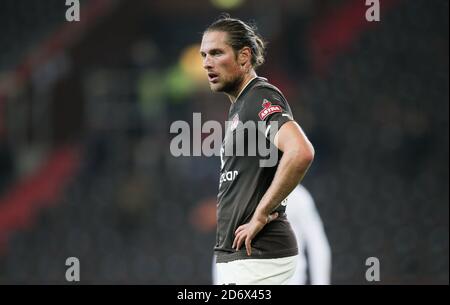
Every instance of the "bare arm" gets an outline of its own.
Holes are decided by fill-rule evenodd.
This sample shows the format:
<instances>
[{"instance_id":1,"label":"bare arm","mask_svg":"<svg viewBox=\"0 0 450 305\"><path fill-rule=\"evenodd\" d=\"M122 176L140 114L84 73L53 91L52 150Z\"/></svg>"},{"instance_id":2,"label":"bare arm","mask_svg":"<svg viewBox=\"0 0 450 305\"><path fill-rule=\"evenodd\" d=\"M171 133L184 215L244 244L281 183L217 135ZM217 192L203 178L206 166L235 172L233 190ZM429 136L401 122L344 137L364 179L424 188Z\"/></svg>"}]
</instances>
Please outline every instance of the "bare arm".
<instances>
[{"instance_id":1,"label":"bare arm","mask_svg":"<svg viewBox=\"0 0 450 305\"><path fill-rule=\"evenodd\" d=\"M290 121L283 125L275 136L274 143L283 153L272 183L259 203L253 216L249 223L243 225L237 228L233 245L238 251L244 241L247 250L247 254L251 256L251 241L262 228L269 222L277 217L278 213L272 214L270 213L284 200L303 178L307 171L314 157L314 148L298 124L294 121Z\"/></svg>"},{"instance_id":2,"label":"bare arm","mask_svg":"<svg viewBox=\"0 0 450 305\"><path fill-rule=\"evenodd\" d=\"M275 144L283 153L276 173L271 185L261 200L255 212L256 216L267 217L292 191L304 177L314 157L314 149L304 133L296 122L292 121L283 125L276 135L274 140Z\"/></svg>"}]
</instances>

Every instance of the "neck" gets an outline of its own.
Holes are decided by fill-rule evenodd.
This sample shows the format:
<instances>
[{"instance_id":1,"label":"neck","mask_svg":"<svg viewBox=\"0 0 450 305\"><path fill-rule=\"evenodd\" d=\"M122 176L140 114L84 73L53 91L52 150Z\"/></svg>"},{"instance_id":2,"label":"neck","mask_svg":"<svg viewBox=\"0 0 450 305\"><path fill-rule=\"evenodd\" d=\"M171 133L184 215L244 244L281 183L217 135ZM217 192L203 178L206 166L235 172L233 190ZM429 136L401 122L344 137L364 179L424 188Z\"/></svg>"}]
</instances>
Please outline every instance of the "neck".
<instances>
[{"instance_id":1,"label":"neck","mask_svg":"<svg viewBox=\"0 0 450 305\"><path fill-rule=\"evenodd\" d=\"M248 84L251 81L255 78L257 77L257 75L255 71L253 69L252 71L246 74L245 75L237 89L234 93L229 93L227 94L231 102L231 103L235 103L237 99Z\"/></svg>"}]
</instances>

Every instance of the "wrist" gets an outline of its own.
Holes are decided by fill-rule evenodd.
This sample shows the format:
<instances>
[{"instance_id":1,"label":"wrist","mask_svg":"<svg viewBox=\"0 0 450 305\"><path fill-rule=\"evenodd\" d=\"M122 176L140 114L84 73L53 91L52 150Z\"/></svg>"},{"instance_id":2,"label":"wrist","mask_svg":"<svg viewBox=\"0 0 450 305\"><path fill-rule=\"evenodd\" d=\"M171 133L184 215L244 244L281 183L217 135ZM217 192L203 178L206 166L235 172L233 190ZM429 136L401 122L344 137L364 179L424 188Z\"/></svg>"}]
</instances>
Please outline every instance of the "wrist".
<instances>
[{"instance_id":1,"label":"wrist","mask_svg":"<svg viewBox=\"0 0 450 305\"><path fill-rule=\"evenodd\" d=\"M253 216L253 219L256 221L260 222L264 224L267 224L270 220L269 218L270 214L263 211L260 211L256 210Z\"/></svg>"}]
</instances>

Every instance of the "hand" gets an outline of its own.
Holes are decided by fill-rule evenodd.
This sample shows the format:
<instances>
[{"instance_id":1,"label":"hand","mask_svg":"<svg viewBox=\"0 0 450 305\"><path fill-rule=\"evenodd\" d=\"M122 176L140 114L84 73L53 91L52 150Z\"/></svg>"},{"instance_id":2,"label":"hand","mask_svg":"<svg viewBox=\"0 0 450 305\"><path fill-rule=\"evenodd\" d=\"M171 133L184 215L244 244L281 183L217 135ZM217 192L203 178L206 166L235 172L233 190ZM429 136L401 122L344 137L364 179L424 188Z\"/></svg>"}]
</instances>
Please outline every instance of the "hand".
<instances>
[{"instance_id":1,"label":"hand","mask_svg":"<svg viewBox=\"0 0 450 305\"><path fill-rule=\"evenodd\" d=\"M236 229L235 234L235 238L233 242L232 248L236 248L237 252L239 249L244 241L248 257L251 255L251 243L253 239L257 234L264 226L278 217L278 213L276 212L266 217L262 216L253 216L249 223L240 226Z\"/></svg>"}]
</instances>

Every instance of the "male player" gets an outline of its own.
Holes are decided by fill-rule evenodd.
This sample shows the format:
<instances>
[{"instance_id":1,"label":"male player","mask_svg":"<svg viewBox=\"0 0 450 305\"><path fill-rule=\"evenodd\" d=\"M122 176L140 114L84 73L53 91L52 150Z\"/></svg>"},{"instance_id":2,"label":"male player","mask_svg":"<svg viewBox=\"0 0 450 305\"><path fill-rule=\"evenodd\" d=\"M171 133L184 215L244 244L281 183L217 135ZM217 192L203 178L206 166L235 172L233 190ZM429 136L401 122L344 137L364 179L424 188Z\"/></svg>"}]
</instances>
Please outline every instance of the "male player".
<instances>
[{"instance_id":1,"label":"male player","mask_svg":"<svg viewBox=\"0 0 450 305\"><path fill-rule=\"evenodd\" d=\"M287 284L294 274L298 252L296 240L285 214L285 207L282 203L305 175L314 157L314 149L299 125L293 119L291 109L282 93L265 79L257 76L255 69L264 62L264 43L252 27L240 20L224 16L209 26L203 34L200 52L203 59L203 66L207 73L210 87L213 92L222 92L229 97L231 105L228 117L229 124L221 150L221 166L217 218L217 231L215 251L217 259L218 284ZM243 127L239 122L252 122L264 125L264 134L275 146L281 157L270 167L262 166L260 156L229 154L229 147L238 148L238 135ZM251 151L252 142L248 133L243 132L245 151Z\"/></svg>"}]
</instances>

